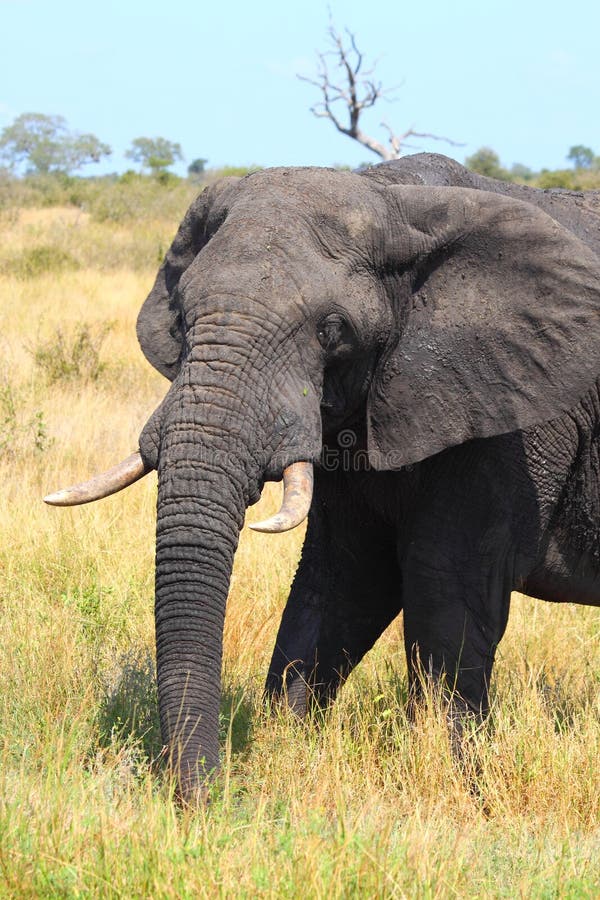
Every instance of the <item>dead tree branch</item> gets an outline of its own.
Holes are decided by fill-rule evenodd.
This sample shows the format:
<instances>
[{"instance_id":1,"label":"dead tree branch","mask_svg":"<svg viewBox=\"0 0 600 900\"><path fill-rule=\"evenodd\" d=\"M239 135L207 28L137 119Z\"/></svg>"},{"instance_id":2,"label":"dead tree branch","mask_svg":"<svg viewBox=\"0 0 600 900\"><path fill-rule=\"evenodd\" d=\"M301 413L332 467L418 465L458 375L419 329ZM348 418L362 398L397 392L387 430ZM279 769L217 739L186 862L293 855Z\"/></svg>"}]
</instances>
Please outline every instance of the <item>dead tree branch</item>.
<instances>
[{"instance_id":1,"label":"dead tree branch","mask_svg":"<svg viewBox=\"0 0 600 900\"><path fill-rule=\"evenodd\" d=\"M391 160L400 157L410 138L426 138L444 141L454 146L462 146L448 138L432 134L417 132L411 128L401 134L396 134L385 121L380 125L388 131L388 146L362 131L359 125L361 115L364 110L375 106L380 99L389 99L398 88L384 89L382 83L374 79L376 63L369 69L363 69L364 56L358 48L354 34L345 28L345 37L336 30L331 20L327 33L332 49L318 54L318 72L315 78L298 74L299 79L317 87L321 93L321 100L310 108L316 117L329 119L337 130L360 143L384 160ZM333 59L332 68L341 75L335 82L331 77L329 63ZM347 117L347 125L343 120Z\"/></svg>"}]
</instances>

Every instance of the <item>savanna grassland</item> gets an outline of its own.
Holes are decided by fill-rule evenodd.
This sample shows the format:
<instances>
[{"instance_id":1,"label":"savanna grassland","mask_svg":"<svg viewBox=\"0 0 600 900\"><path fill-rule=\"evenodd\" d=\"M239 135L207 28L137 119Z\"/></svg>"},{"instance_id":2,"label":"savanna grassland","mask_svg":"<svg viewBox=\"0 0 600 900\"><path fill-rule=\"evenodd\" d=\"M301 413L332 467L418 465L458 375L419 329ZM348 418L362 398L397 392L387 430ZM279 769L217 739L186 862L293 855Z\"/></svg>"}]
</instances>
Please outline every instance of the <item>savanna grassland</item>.
<instances>
[{"instance_id":1,"label":"savanna grassland","mask_svg":"<svg viewBox=\"0 0 600 900\"><path fill-rule=\"evenodd\" d=\"M0 702L0 897L545 897L598 897L600 893L600 610L546 604L515 595L508 631L498 654L490 726L471 740L472 778L463 778L451 761L445 730L434 697L413 727L405 716L406 679L400 619L353 674L324 723L301 724L283 715L266 716L261 703L262 683L302 539L301 532L271 537L244 531L237 556L227 613L222 711L222 769L208 808L194 812L176 807L161 759L153 670L153 541L156 482L153 474L123 493L87 507L55 510L41 503L43 494L109 466L135 449L139 430L165 391L166 383L144 359L135 339L135 316L194 188L188 184L154 185L148 180L96 189L95 195L11 196L0 209ZM275 507L279 491L273 486L247 517L257 520Z\"/></svg>"}]
</instances>

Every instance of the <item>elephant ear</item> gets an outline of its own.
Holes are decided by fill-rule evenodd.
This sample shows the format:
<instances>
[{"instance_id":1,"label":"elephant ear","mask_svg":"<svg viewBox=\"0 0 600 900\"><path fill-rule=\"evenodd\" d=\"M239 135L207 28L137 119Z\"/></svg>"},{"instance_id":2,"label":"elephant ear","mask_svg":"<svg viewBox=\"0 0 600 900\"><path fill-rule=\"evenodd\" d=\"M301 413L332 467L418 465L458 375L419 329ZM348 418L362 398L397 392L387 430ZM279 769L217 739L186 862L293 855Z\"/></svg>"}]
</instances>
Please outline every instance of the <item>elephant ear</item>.
<instances>
[{"instance_id":1,"label":"elephant ear","mask_svg":"<svg viewBox=\"0 0 600 900\"><path fill-rule=\"evenodd\" d=\"M482 438L527 428L571 409L600 376L600 261L585 245L546 214L531 205L489 193L461 188L397 186L386 189L393 228L385 228L383 270L395 307L395 337L382 356L372 382L368 404L369 459L377 469L397 469L474 438Z\"/></svg>"},{"instance_id":2,"label":"elephant ear","mask_svg":"<svg viewBox=\"0 0 600 900\"><path fill-rule=\"evenodd\" d=\"M228 177L205 189L190 206L158 272L155 282L139 313L136 327L138 339L145 356L153 366L170 380L175 378L180 368L183 349L183 335L182 318L177 289L180 278L223 221L227 214L227 205L219 202L219 212L215 213L216 202L226 198L226 193L236 186L240 179L236 177Z\"/></svg>"}]
</instances>

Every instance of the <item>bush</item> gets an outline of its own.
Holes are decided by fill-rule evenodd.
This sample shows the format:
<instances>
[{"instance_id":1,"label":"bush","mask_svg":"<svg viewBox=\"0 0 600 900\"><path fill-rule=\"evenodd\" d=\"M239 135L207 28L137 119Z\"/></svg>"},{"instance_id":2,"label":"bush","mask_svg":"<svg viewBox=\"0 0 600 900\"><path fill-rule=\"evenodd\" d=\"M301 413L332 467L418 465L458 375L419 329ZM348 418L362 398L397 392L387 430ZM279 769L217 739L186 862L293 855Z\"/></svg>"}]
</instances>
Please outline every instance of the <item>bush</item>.
<instances>
[{"instance_id":1,"label":"bush","mask_svg":"<svg viewBox=\"0 0 600 900\"><path fill-rule=\"evenodd\" d=\"M153 219L170 220L177 225L185 211L203 185L197 181L192 182L171 174L162 179L129 171L122 174L83 178L54 174L15 178L0 169L0 213L35 207L73 206L90 213L95 221L117 223ZM247 174L245 169L232 174ZM210 180L207 173L206 181Z\"/></svg>"},{"instance_id":2,"label":"bush","mask_svg":"<svg viewBox=\"0 0 600 900\"><path fill-rule=\"evenodd\" d=\"M576 180L573 171L569 170L557 170L553 171L543 170L538 177L537 182L537 186L544 189L555 188L560 188L572 190L576 188Z\"/></svg>"},{"instance_id":3,"label":"bush","mask_svg":"<svg viewBox=\"0 0 600 900\"><path fill-rule=\"evenodd\" d=\"M0 175L0 208L21 208L63 206L70 204L70 194L89 190L89 185L96 180L90 179L76 178L58 174L32 175L25 178L15 178L8 174Z\"/></svg>"},{"instance_id":4,"label":"bush","mask_svg":"<svg viewBox=\"0 0 600 900\"><path fill-rule=\"evenodd\" d=\"M58 246L50 245L39 245L23 250L17 257L3 261L2 270L4 274L12 275L22 280L38 277L50 273L57 273L68 270L74 270L79 268L79 263L72 255Z\"/></svg>"},{"instance_id":5,"label":"bush","mask_svg":"<svg viewBox=\"0 0 600 900\"><path fill-rule=\"evenodd\" d=\"M465 166L472 171L485 176L500 180L510 180L510 174L501 166L499 156L494 150L488 147L482 147L473 154L465 159Z\"/></svg>"},{"instance_id":6,"label":"bush","mask_svg":"<svg viewBox=\"0 0 600 900\"><path fill-rule=\"evenodd\" d=\"M106 222L119 224L152 219L171 220L175 225L179 222L187 208L198 192L199 187L168 173L166 179L139 175L135 173L126 173L118 180L107 184L90 197L85 207L91 214L94 221L102 223Z\"/></svg>"},{"instance_id":7,"label":"bush","mask_svg":"<svg viewBox=\"0 0 600 900\"><path fill-rule=\"evenodd\" d=\"M95 326L85 323L76 326L75 332L68 336L60 327L56 329L52 338L39 344L33 351L34 364L42 371L50 383L66 380L97 381L107 365L100 360L100 350L106 337L113 327L112 322Z\"/></svg>"},{"instance_id":8,"label":"bush","mask_svg":"<svg viewBox=\"0 0 600 900\"><path fill-rule=\"evenodd\" d=\"M48 437L43 411L38 411L32 416L28 417L22 415L16 391L10 381L4 380L0 385L0 456L5 458L18 455L19 451L26 452L32 449L39 452L45 451L53 441Z\"/></svg>"},{"instance_id":9,"label":"bush","mask_svg":"<svg viewBox=\"0 0 600 900\"><path fill-rule=\"evenodd\" d=\"M244 176L256 172L261 171L263 167L255 165L250 166L228 166L218 169L212 170L206 174L211 176L211 178L219 178L231 176L243 177Z\"/></svg>"}]
</instances>

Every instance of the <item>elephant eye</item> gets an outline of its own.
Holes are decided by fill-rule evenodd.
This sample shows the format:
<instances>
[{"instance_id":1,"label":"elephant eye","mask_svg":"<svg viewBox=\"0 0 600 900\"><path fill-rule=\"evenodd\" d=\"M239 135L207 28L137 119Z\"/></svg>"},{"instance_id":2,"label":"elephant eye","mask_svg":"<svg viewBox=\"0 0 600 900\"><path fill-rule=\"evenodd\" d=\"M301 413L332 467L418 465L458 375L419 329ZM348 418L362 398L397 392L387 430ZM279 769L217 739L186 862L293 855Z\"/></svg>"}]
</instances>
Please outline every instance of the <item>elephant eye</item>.
<instances>
[{"instance_id":1,"label":"elephant eye","mask_svg":"<svg viewBox=\"0 0 600 900\"><path fill-rule=\"evenodd\" d=\"M345 349L351 350L352 346L352 330L348 324L341 315L335 314L327 317L320 322L317 329L317 337L323 349L330 353L338 354Z\"/></svg>"}]
</instances>

